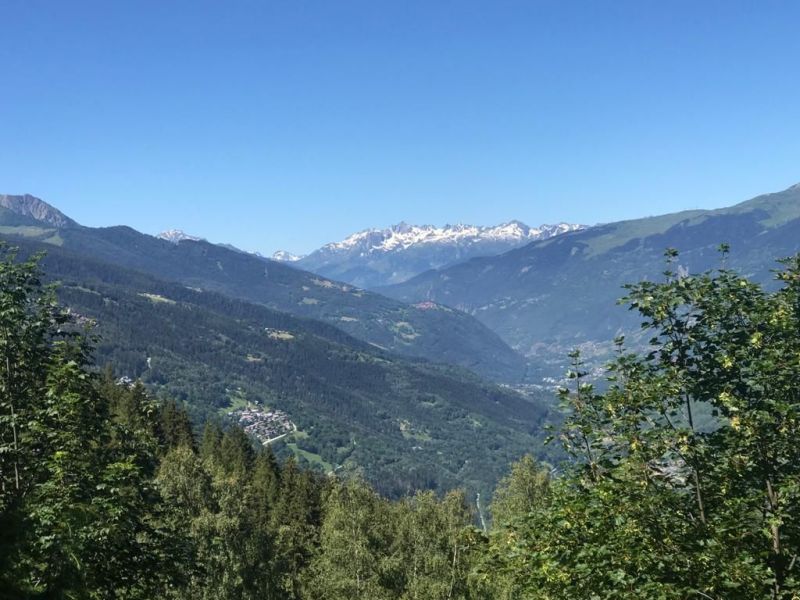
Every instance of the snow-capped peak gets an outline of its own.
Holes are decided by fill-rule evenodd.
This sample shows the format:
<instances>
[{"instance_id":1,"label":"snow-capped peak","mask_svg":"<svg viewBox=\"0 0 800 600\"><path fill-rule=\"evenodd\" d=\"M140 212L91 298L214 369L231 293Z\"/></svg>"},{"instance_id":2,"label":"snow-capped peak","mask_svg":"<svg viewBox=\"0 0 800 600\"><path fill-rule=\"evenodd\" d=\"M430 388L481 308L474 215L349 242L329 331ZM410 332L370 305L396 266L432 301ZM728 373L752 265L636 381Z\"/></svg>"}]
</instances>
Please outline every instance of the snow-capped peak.
<instances>
[{"instance_id":1,"label":"snow-capped peak","mask_svg":"<svg viewBox=\"0 0 800 600\"><path fill-rule=\"evenodd\" d=\"M369 229L351 235L342 241L328 244L321 248L321 252L336 253L355 249L369 253L391 252L421 245L469 245L477 243L498 242L523 243L547 238L563 233L583 228L582 225L563 223L552 225L543 225L533 228L517 220L494 226L478 226L465 224L447 225L440 227L428 225L416 226L403 222L385 229Z\"/></svg>"},{"instance_id":2,"label":"snow-capped peak","mask_svg":"<svg viewBox=\"0 0 800 600\"><path fill-rule=\"evenodd\" d=\"M159 233L156 237L175 244L185 240L194 241L202 241L203 238L190 235L179 229L172 229Z\"/></svg>"},{"instance_id":3,"label":"snow-capped peak","mask_svg":"<svg viewBox=\"0 0 800 600\"><path fill-rule=\"evenodd\" d=\"M515 220L492 226L478 226L460 223L441 227L429 225L414 225L402 222L384 229L369 229L355 233L338 242L328 244L294 262L297 266L332 279L343 281L362 288L374 288L401 282L430 269L437 269L476 257L496 255L533 242L583 228L579 225L563 223L532 228L521 222ZM285 254L277 253L274 258Z\"/></svg>"},{"instance_id":4,"label":"snow-capped peak","mask_svg":"<svg viewBox=\"0 0 800 600\"><path fill-rule=\"evenodd\" d=\"M305 257L302 255L297 255L287 251L279 250L272 255L272 259L276 261L283 262L296 262L300 260Z\"/></svg>"}]
</instances>

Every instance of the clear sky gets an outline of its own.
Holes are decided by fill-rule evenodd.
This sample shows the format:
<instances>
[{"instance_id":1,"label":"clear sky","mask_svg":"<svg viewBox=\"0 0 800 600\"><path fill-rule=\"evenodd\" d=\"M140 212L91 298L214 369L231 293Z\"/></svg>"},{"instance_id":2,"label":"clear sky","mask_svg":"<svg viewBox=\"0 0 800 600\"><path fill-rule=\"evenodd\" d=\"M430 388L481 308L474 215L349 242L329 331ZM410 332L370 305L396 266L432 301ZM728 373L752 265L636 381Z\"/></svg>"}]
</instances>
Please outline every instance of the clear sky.
<instances>
[{"instance_id":1,"label":"clear sky","mask_svg":"<svg viewBox=\"0 0 800 600\"><path fill-rule=\"evenodd\" d=\"M514 218L533 224L563 220L596 223L690 208L723 206L800 182L800 2L749 1L457 1L414 0L158 1L1 0L0 193L33 193L87 225L128 224L151 234L172 227L253 250L304 252L357 230L399 222L491 224Z\"/></svg>"}]
</instances>

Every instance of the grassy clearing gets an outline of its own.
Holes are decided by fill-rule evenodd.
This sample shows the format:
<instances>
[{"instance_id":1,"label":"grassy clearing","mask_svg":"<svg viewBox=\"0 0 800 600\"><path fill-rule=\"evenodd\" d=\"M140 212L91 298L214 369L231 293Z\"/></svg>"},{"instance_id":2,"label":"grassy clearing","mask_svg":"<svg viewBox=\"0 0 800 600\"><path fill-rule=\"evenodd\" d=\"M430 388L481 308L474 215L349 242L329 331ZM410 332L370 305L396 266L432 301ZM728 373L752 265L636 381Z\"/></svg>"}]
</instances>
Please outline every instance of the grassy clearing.
<instances>
[{"instance_id":1,"label":"grassy clearing","mask_svg":"<svg viewBox=\"0 0 800 600\"><path fill-rule=\"evenodd\" d=\"M310 464L323 470L327 473L333 471L334 469L333 465L323 459L320 455L306 451L306 450L299 448L296 442L289 442L285 445L299 458L302 457L310 463Z\"/></svg>"},{"instance_id":2,"label":"grassy clearing","mask_svg":"<svg viewBox=\"0 0 800 600\"><path fill-rule=\"evenodd\" d=\"M56 233L54 229L31 226L0 226L0 234L13 235L29 238L39 238L49 234L53 234Z\"/></svg>"},{"instance_id":3,"label":"grassy clearing","mask_svg":"<svg viewBox=\"0 0 800 600\"><path fill-rule=\"evenodd\" d=\"M138 295L147 299L154 303L163 303L172 305L176 305L176 301L170 299L157 294L143 293L139 293Z\"/></svg>"}]
</instances>

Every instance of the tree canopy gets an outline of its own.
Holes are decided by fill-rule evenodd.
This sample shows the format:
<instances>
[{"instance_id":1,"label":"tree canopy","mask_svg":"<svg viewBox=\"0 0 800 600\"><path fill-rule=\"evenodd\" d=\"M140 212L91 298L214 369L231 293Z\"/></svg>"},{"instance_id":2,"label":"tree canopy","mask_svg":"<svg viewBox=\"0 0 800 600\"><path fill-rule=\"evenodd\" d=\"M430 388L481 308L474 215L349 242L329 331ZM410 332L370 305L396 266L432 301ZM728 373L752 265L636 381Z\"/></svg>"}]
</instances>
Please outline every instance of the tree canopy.
<instances>
[{"instance_id":1,"label":"tree canopy","mask_svg":"<svg viewBox=\"0 0 800 600\"><path fill-rule=\"evenodd\" d=\"M644 353L627 352L623 338L617 341L618 355L609 368L608 387L601 392L587 380L578 355L573 353L572 388L561 391L568 418L557 435L575 462L550 487L548 501L509 526L512 552L494 544L493 553L499 566L529 598L711 598L715 599L794 598L798 592L800 458L798 385L800 374L800 258L787 259L777 277L783 287L772 293L725 268L696 276L678 276L671 267L678 253L668 250L669 266L664 283L644 282L629 286L626 302L643 317L643 330L650 333Z\"/></svg>"}]
</instances>

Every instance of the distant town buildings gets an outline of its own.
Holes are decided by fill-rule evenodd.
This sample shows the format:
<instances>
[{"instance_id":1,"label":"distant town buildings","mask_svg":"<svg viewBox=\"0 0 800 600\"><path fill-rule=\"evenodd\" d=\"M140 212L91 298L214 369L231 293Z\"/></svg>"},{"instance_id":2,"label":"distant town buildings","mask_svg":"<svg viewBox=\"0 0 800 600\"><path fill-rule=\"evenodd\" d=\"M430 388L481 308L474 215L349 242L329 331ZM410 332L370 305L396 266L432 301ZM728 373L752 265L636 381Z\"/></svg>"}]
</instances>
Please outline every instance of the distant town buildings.
<instances>
[{"instance_id":1,"label":"distant town buildings","mask_svg":"<svg viewBox=\"0 0 800 600\"><path fill-rule=\"evenodd\" d=\"M266 410L256 407L248 407L228 413L228 416L235 420L245 432L259 440L262 444L266 445L296 430L296 427L287 414L279 410Z\"/></svg>"}]
</instances>

